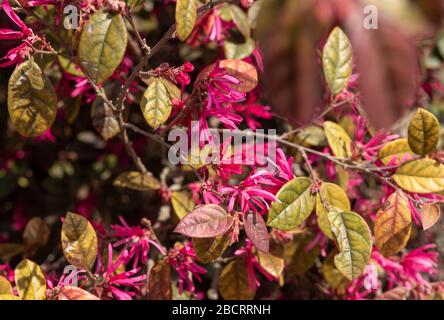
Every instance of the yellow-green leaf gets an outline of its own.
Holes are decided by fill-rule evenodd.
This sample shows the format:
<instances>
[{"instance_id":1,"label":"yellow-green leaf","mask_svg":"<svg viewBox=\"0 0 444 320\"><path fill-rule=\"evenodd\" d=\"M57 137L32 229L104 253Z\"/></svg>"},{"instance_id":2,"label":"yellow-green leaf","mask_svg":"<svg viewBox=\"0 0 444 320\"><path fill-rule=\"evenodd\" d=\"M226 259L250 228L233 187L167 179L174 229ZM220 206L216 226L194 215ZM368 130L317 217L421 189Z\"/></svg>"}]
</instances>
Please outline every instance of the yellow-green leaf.
<instances>
[{"instance_id":1,"label":"yellow-green leaf","mask_svg":"<svg viewBox=\"0 0 444 320\"><path fill-rule=\"evenodd\" d=\"M113 185L117 187L125 188L140 191L159 190L161 186L159 181L149 172L143 173L136 171L131 171L129 172L123 172L114 180Z\"/></svg>"},{"instance_id":2,"label":"yellow-green leaf","mask_svg":"<svg viewBox=\"0 0 444 320\"><path fill-rule=\"evenodd\" d=\"M91 118L93 125L97 131L102 137L105 141L111 139L120 133L121 129L118 121L115 116L113 111L109 105L103 102L103 100L99 97L97 97L91 106Z\"/></svg>"},{"instance_id":3,"label":"yellow-green leaf","mask_svg":"<svg viewBox=\"0 0 444 320\"><path fill-rule=\"evenodd\" d=\"M333 239L333 235L331 231L331 227L328 218L328 214L330 210L327 210L324 205L329 209L333 209L337 211L351 211L351 205L347 195L345 191L339 186L335 184L331 183L322 183L320 190L320 194L316 194L316 209L317 219L318 225L321 230L328 238Z\"/></svg>"},{"instance_id":4,"label":"yellow-green leaf","mask_svg":"<svg viewBox=\"0 0 444 320\"><path fill-rule=\"evenodd\" d=\"M20 300L20 298L16 296L12 295L6 295L0 294L0 301L5 300Z\"/></svg>"},{"instance_id":5,"label":"yellow-green leaf","mask_svg":"<svg viewBox=\"0 0 444 320\"><path fill-rule=\"evenodd\" d=\"M329 221L338 246L339 252L334 259L335 266L347 279L352 280L363 274L365 268L369 261L372 249L372 238L370 230L364 219L356 213L352 212L341 212L331 211L329 214Z\"/></svg>"},{"instance_id":6,"label":"yellow-green leaf","mask_svg":"<svg viewBox=\"0 0 444 320\"><path fill-rule=\"evenodd\" d=\"M334 258L337 253L334 251L327 256L323 263L322 271L324 278L329 286L330 287L340 294L345 294L347 287L350 282L336 267L334 263Z\"/></svg>"},{"instance_id":7,"label":"yellow-green leaf","mask_svg":"<svg viewBox=\"0 0 444 320\"><path fill-rule=\"evenodd\" d=\"M409 156L413 156L413 152L410 147L407 139L397 139L387 144L380 150L379 155L380 160L386 165L390 163L394 157L396 159L398 164L401 160L408 160Z\"/></svg>"},{"instance_id":8,"label":"yellow-green leaf","mask_svg":"<svg viewBox=\"0 0 444 320\"><path fill-rule=\"evenodd\" d=\"M0 277L0 295L13 295L12 287L9 281L5 278L1 276Z\"/></svg>"},{"instance_id":9,"label":"yellow-green leaf","mask_svg":"<svg viewBox=\"0 0 444 320\"><path fill-rule=\"evenodd\" d=\"M242 258L237 258L234 260L227 264L223 270L220 276L219 283L219 289L222 297L226 300L251 300L255 297L256 290L255 283L250 291L249 283L247 266Z\"/></svg>"},{"instance_id":10,"label":"yellow-green leaf","mask_svg":"<svg viewBox=\"0 0 444 320\"><path fill-rule=\"evenodd\" d=\"M314 146L318 147L321 146L325 146L327 143L326 136L324 131L322 128L312 125L314 126L309 126L305 128L301 129L295 137L296 142L299 144L306 146Z\"/></svg>"},{"instance_id":11,"label":"yellow-green leaf","mask_svg":"<svg viewBox=\"0 0 444 320\"><path fill-rule=\"evenodd\" d=\"M229 245L230 244L230 240L228 236L224 234L213 238L192 238L193 247L196 253L197 259L201 262L205 264L210 263L214 261L223 254Z\"/></svg>"},{"instance_id":12,"label":"yellow-green leaf","mask_svg":"<svg viewBox=\"0 0 444 320\"><path fill-rule=\"evenodd\" d=\"M241 43L238 43L227 41L224 42L224 46L225 56L229 59L243 59L249 57L253 52L255 48L255 41L249 38L245 42Z\"/></svg>"},{"instance_id":13,"label":"yellow-green leaf","mask_svg":"<svg viewBox=\"0 0 444 320\"><path fill-rule=\"evenodd\" d=\"M251 32L250 23L247 15L239 6L232 4L226 4L222 6L221 10L223 13L223 19L227 21L232 21L235 25L241 34L247 39L250 37Z\"/></svg>"},{"instance_id":14,"label":"yellow-green leaf","mask_svg":"<svg viewBox=\"0 0 444 320\"><path fill-rule=\"evenodd\" d=\"M404 249L410 237L412 226L412 216L407 198L400 190L391 195L385 202L383 207L378 212L376 216L374 233L376 245L379 251L386 256L392 256Z\"/></svg>"},{"instance_id":15,"label":"yellow-green leaf","mask_svg":"<svg viewBox=\"0 0 444 320\"><path fill-rule=\"evenodd\" d=\"M122 16L119 14L107 12L103 10L99 10L92 15L83 29L80 38L78 55L81 68L95 83L101 83L109 78L120 64L123 58L127 44L127 31Z\"/></svg>"},{"instance_id":16,"label":"yellow-green leaf","mask_svg":"<svg viewBox=\"0 0 444 320\"><path fill-rule=\"evenodd\" d=\"M440 130L440 125L438 119L431 113L425 109L419 108L413 117L410 124L408 131L408 141L412 151L419 155L425 156L436 150L437 145L439 140Z\"/></svg>"},{"instance_id":17,"label":"yellow-green leaf","mask_svg":"<svg viewBox=\"0 0 444 320\"><path fill-rule=\"evenodd\" d=\"M74 213L68 212L63 222L61 237L63 251L66 258L72 265L90 270L94 264L98 251L98 244L96 232L87 219L80 215Z\"/></svg>"},{"instance_id":18,"label":"yellow-green leaf","mask_svg":"<svg viewBox=\"0 0 444 320\"><path fill-rule=\"evenodd\" d=\"M160 79L157 79L149 85L142 98L140 104L141 110L144 117L149 126L155 129L167 121L171 113L172 109L172 105L171 98L165 85Z\"/></svg>"},{"instance_id":19,"label":"yellow-green leaf","mask_svg":"<svg viewBox=\"0 0 444 320\"><path fill-rule=\"evenodd\" d=\"M335 156L341 158L349 158L352 154L351 150L351 146L352 140L346 132L341 126L336 123L327 120L324 124L324 130L329 144Z\"/></svg>"},{"instance_id":20,"label":"yellow-green leaf","mask_svg":"<svg viewBox=\"0 0 444 320\"><path fill-rule=\"evenodd\" d=\"M403 189L410 192L423 194L434 193L444 191L444 166L431 159L421 159L407 162L398 168L393 178L398 185Z\"/></svg>"},{"instance_id":21,"label":"yellow-green leaf","mask_svg":"<svg viewBox=\"0 0 444 320\"><path fill-rule=\"evenodd\" d=\"M179 219L181 219L184 217L193 210L196 206L196 204L193 199L190 192L186 191L174 191L171 196L171 200L172 206L175 212Z\"/></svg>"},{"instance_id":22,"label":"yellow-green leaf","mask_svg":"<svg viewBox=\"0 0 444 320\"><path fill-rule=\"evenodd\" d=\"M431 228L439 221L441 214L440 210L440 206L436 204L423 204L421 208L421 218L422 222L423 230L427 230Z\"/></svg>"},{"instance_id":23,"label":"yellow-green leaf","mask_svg":"<svg viewBox=\"0 0 444 320\"><path fill-rule=\"evenodd\" d=\"M331 92L335 95L343 91L347 85L352 74L353 52L350 41L345 33L339 27L335 27L329 36L323 49L322 58L324 75Z\"/></svg>"},{"instance_id":24,"label":"yellow-green leaf","mask_svg":"<svg viewBox=\"0 0 444 320\"><path fill-rule=\"evenodd\" d=\"M177 0L176 5L176 14L175 12L176 21L177 35L181 41L185 41L189 37L193 30L196 23L197 17L197 4L196 0Z\"/></svg>"},{"instance_id":25,"label":"yellow-green leaf","mask_svg":"<svg viewBox=\"0 0 444 320\"><path fill-rule=\"evenodd\" d=\"M17 290L21 299L24 300L46 300L46 280L39 266L33 262L27 259L25 259L18 264L15 269L14 274Z\"/></svg>"},{"instance_id":26,"label":"yellow-green leaf","mask_svg":"<svg viewBox=\"0 0 444 320\"><path fill-rule=\"evenodd\" d=\"M277 279L280 277L283 272L284 268L284 259L275 255L271 253L266 253L261 251L257 251L257 253L258 261L260 265L266 272L272 276Z\"/></svg>"},{"instance_id":27,"label":"yellow-green leaf","mask_svg":"<svg viewBox=\"0 0 444 320\"><path fill-rule=\"evenodd\" d=\"M36 63L30 61L26 61L15 68L9 80L8 89L8 109L10 117L17 131L22 135L26 137L34 137L39 136L49 129L55 120L57 111L57 97L54 87Z\"/></svg>"},{"instance_id":28,"label":"yellow-green leaf","mask_svg":"<svg viewBox=\"0 0 444 320\"><path fill-rule=\"evenodd\" d=\"M267 225L285 231L289 231L295 228L307 219L313 210L315 205L315 198L312 194L310 188L313 182L308 178L303 177L301 178L296 178L284 185L276 196L278 201L273 202L269 210Z\"/></svg>"},{"instance_id":29,"label":"yellow-green leaf","mask_svg":"<svg viewBox=\"0 0 444 320\"><path fill-rule=\"evenodd\" d=\"M57 58L60 65L63 70L69 74L78 77L83 77L85 76L80 67L72 61L65 57L61 55L58 55Z\"/></svg>"}]
</instances>

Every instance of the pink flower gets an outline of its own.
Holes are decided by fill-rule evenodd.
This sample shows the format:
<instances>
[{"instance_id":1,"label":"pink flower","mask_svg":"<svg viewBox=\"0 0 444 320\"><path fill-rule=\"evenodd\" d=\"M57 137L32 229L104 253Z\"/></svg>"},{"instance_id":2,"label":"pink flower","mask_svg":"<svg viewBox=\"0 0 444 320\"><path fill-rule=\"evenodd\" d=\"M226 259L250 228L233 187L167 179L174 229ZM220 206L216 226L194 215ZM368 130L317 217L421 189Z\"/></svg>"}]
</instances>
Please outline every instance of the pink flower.
<instances>
[{"instance_id":1,"label":"pink flower","mask_svg":"<svg viewBox=\"0 0 444 320\"><path fill-rule=\"evenodd\" d=\"M140 270L140 268L133 268L132 270L119 273L117 273L119 268L124 265L128 260L128 256L129 254L127 250L123 250L116 259L113 259L113 249L110 243L108 245L108 252L106 269L104 271L101 275L103 283L102 283L101 287L105 292L105 294L110 294L119 300L132 300L132 297L136 295L136 291L139 291L141 286L145 285L146 275L135 276ZM100 257L99 255L98 264L99 271L103 268ZM121 287L126 287L126 291Z\"/></svg>"},{"instance_id":2,"label":"pink flower","mask_svg":"<svg viewBox=\"0 0 444 320\"><path fill-rule=\"evenodd\" d=\"M128 261L134 258L133 263L133 268L139 264L139 261L146 265L148 260L148 256L150 249L150 245L154 246L164 255L166 254L165 249L155 241L151 239L151 233L150 231L139 226L129 226L126 222L123 217L120 216L119 218L121 225L112 225L111 228L113 231L111 236L118 238L122 238L122 239L114 243L112 247L119 247L124 245L126 250L128 250L128 254L127 259Z\"/></svg>"},{"instance_id":3,"label":"pink flower","mask_svg":"<svg viewBox=\"0 0 444 320\"><path fill-rule=\"evenodd\" d=\"M167 259L169 264L175 269L178 274L179 278L178 282L179 290L180 294L185 290L191 293L195 293L195 287L193 282L193 278L196 278L200 283L201 279L199 275L207 273L206 269L200 266L193 261L196 257L194 250L191 243L189 243L184 246L177 246L171 249L168 253Z\"/></svg>"}]
</instances>

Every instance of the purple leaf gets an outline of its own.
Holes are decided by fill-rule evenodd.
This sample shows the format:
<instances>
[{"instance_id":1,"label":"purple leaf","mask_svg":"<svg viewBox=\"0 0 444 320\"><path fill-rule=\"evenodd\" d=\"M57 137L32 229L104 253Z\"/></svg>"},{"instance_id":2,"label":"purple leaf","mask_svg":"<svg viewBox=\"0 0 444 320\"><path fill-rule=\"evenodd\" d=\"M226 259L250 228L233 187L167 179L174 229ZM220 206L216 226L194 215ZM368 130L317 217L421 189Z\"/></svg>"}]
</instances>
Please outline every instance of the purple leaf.
<instances>
[{"instance_id":1,"label":"purple leaf","mask_svg":"<svg viewBox=\"0 0 444 320\"><path fill-rule=\"evenodd\" d=\"M225 210L219 206L210 204L211 205L204 205L196 208L182 219L177 226L174 232L182 234L189 237L200 238L206 238L215 237L223 234L229 230L233 224L233 218L227 214Z\"/></svg>"},{"instance_id":2,"label":"purple leaf","mask_svg":"<svg viewBox=\"0 0 444 320\"><path fill-rule=\"evenodd\" d=\"M248 237L252 242L258 250L267 253L269 252L269 234L265 223L261 215L253 212L254 213L247 214L244 218L244 228L246 233Z\"/></svg>"}]
</instances>

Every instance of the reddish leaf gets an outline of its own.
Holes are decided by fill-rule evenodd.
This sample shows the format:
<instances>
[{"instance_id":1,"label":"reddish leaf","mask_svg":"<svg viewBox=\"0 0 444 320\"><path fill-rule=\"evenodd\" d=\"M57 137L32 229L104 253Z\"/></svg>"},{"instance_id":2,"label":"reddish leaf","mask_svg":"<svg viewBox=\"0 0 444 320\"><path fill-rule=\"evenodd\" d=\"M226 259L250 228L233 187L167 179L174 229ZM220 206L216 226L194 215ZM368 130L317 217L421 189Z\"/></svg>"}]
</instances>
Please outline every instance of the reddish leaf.
<instances>
[{"instance_id":1,"label":"reddish leaf","mask_svg":"<svg viewBox=\"0 0 444 320\"><path fill-rule=\"evenodd\" d=\"M175 232L180 233L186 236L197 238L204 238L215 237L223 234L229 230L233 223L233 218L227 214L225 210L219 206L210 204L201 206L195 209L181 220L174 231Z\"/></svg>"},{"instance_id":2,"label":"reddish leaf","mask_svg":"<svg viewBox=\"0 0 444 320\"><path fill-rule=\"evenodd\" d=\"M246 215L243 220L244 224L244 228L246 233L248 237L252 242L258 250L267 253L269 252L269 235L268 230L262 216L259 214L253 212Z\"/></svg>"},{"instance_id":3,"label":"reddish leaf","mask_svg":"<svg viewBox=\"0 0 444 320\"><path fill-rule=\"evenodd\" d=\"M152 300L172 300L171 281L171 268L169 264L165 261L160 261L151 269L149 279L149 298Z\"/></svg>"},{"instance_id":4,"label":"reddish leaf","mask_svg":"<svg viewBox=\"0 0 444 320\"><path fill-rule=\"evenodd\" d=\"M80 288L76 287L68 286L64 286L66 287L63 287L59 290L57 299L60 300L100 300L98 297Z\"/></svg>"}]
</instances>

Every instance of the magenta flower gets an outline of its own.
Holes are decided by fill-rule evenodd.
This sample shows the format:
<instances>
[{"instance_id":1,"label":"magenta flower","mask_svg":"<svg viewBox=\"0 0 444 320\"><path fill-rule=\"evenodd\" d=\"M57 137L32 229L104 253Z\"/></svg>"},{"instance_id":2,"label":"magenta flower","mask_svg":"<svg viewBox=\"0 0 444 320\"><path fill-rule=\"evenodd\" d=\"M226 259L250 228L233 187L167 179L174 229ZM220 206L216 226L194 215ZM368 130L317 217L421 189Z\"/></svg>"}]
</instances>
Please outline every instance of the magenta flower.
<instances>
[{"instance_id":1,"label":"magenta flower","mask_svg":"<svg viewBox=\"0 0 444 320\"><path fill-rule=\"evenodd\" d=\"M207 273L206 269L200 266L194 262L196 256L193 248L191 243L189 243L184 246L176 246L169 251L167 256L168 262L176 271L178 274L179 279L178 282L179 293L181 294L184 290L191 293L195 293L195 287L193 282L193 278L196 278L200 283L201 281L200 275Z\"/></svg>"},{"instance_id":2,"label":"magenta flower","mask_svg":"<svg viewBox=\"0 0 444 320\"><path fill-rule=\"evenodd\" d=\"M111 228L113 231L111 236L121 239L114 243L113 247L125 246L125 250L128 250L127 261L128 261L134 258L133 263L133 269L139 264L139 261L146 265L148 260L148 256L150 249L150 244L157 248L162 255L166 255L165 248L159 244L151 238L152 236L150 231L139 226L129 226L126 222L123 217L119 216L119 218L121 225L112 225Z\"/></svg>"}]
</instances>

